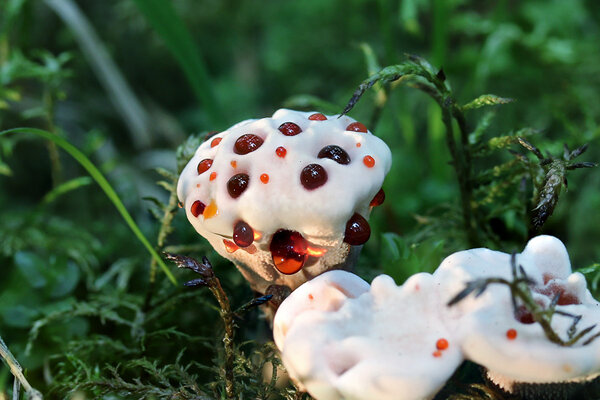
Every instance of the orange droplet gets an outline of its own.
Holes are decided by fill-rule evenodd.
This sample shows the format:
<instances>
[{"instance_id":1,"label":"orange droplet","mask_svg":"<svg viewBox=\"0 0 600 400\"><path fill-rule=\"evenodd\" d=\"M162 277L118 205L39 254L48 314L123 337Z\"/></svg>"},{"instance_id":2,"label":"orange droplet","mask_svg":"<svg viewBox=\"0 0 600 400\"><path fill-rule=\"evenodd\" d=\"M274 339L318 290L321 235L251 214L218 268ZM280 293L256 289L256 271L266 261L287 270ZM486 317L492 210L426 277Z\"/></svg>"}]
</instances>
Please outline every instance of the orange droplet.
<instances>
[{"instance_id":1,"label":"orange droplet","mask_svg":"<svg viewBox=\"0 0 600 400\"><path fill-rule=\"evenodd\" d=\"M314 296L312 294L308 294L309 301L310 300L314 300Z\"/></svg>"},{"instance_id":2,"label":"orange droplet","mask_svg":"<svg viewBox=\"0 0 600 400\"><path fill-rule=\"evenodd\" d=\"M217 173L216 172L212 172L210 175L209 179L210 181L214 181L216 179L217 175Z\"/></svg>"},{"instance_id":3,"label":"orange droplet","mask_svg":"<svg viewBox=\"0 0 600 400\"><path fill-rule=\"evenodd\" d=\"M254 241L257 241L261 239L262 235L261 233L255 230L254 233Z\"/></svg>"},{"instance_id":4,"label":"orange droplet","mask_svg":"<svg viewBox=\"0 0 600 400\"><path fill-rule=\"evenodd\" d=\"M442 356L442 352L438 350L437 350L433 352L432 355L437 358L441 357Z\"/></svg>"},{"instance_id":5,"label":"orange droplet","mask_svg":"<svg viewBox=\"0 0 600 400\"><path fill-rule=\"evenodd\" d=\"M363 145L359 142L357 144L356 142L356 147L359 148Z\"/></svg>"},{"instance_id":6,"label":"orange droplet","mask_svg":"<svg viewBox=\"0 0 600 400\"><path fill-rule=\"evenodd\" d=\"M261 182L265 184L267 184L269 181L269 175L267 174L261 174L260 177Z\"/></svg>"},{"instance_id":7,"label":"orange droplet","mask_svg":"<svg viewBox=\"0 0 600 400\"><path fill-rule=\"evenodd\" d=\"M218 214L218 209L216 203L213 201L211 201L209 205L204 209L203 215L205 219L208 219L213 217Z\"/></svg>"},{"instance_id":8,"label":"orange droplet","mask_svg":"<svg viewBox=\"0 0 600 400\"><path fill-rule=\"evenodd\" d=\"M439 350L445 350L447 349L449 345L448 341L444 338L441 338L437 340L436 344L436 348Z\"/></svg>"},{"instance_id":9,"label":"orange droplet","mask_svg":"<svg viewBox=\"0 0 600 400\"><path fill-rule=\"evenodd\" d=\"M363 163L369 168L370 168L374 167L375 163L375 162L374 158L368 155L363 158Z\"/></svg>"},{"instance_id":10,"label":"orange droplet","mask_svg":"<svg viewBox=\"0 0 600 400\"><path fill-rule=\"evenodd\" d=\"M230 165L233 166L231 167L235 169L237 166L237 162L234 160L233 159L230 163Z\"/></svg>"},{"instance_id":11,"label":"orange droplet","mask_svg":"<svg viewBox=\"0 0 600 400\"><path fill-rule=\"evenodd\" d=\"M183 203L182 202L178 202L178 206L179 208L183 208Z\"/></svg>"},{"instance_id":12,"label":"orange droplet","mask_svg":"<svg viewBox=\"0 0 600 400\"><path fill-rule=\"evenodd\" d=\"M287 150L283 147L279 146L281 147L277 147L276 152L277 156L284 158L286 156Z\"/></svg>"},{"instance_id":13,"label":"orange droplet","mask_svg":"<svg viewBox=\"0 0 600 400\"><path fill-rule=\"evenodd\" d=\"M516 339L517 335L517 331L514 329L510 329L506 331L506 336L509 340L513 340Z\"/></svg>"},{"instance_id":14,"label":"orange droplet","mask_svg":"<svg viewBox=\"0 0 600 400\"><path fill-rule=\"evenodd\" d=\"M223 242L228 253L233 253L237 250L240 248L236 245L236 244L229 240L225 239L223 239Z\"/></svg>"},{"instance_id":15,"label":"orange droplet","mask_svg":"<svg viewBox=\"0 0 600 400\"><path fill-rule=\"evenodd\" d=\"M214 138L211 142L211 148L216 146L221 142L222 138Z\"/></svg>"},{"instance_id":16,"label":"orange droplet","mask_svg":"<svg viewBox=\"0 0 600 400\"><path fill-rule=\"evenodd\" d=\"M367 129L365 125L359 122L353 122L346 127L346 131L360 132L365 133L367 132Z\"/></svg>"},{"instance_id":17,"label":"orange droplet","mask_svg":"<svg viewBox=\"0 0 600 400\"><path fill-rule=\"evenodd\" d=\"M310 120L314 120L319 121L327 120L327 118L324 114L320 113L316 113L311 115L307 118Z\"/></svg>"},{"instance_id":18,"label":"orange droplet","mask_svg":"<svg viewBox=\"0 0 600 400\"><path fill-rule=\"evenodd\" d=\"M199 183L195 185L197 186L195 187L200 188L201 186L201 184Z\"/></svg>"}]
</instances>

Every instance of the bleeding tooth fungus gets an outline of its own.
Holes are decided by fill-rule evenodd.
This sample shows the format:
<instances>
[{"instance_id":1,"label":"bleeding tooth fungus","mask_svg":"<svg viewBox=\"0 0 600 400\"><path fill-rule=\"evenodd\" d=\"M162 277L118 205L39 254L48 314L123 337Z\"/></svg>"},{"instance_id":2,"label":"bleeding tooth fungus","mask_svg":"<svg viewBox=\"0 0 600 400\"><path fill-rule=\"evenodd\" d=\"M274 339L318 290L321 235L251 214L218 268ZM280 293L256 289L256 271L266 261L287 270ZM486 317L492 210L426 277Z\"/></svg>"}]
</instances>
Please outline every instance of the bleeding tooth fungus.
<instances>
[{"instance_id":1,"label":"bleeding tooth fungus","mask_svg":"<svg viewBox=\"0 0 600 400\"><path fill-rule=\"evenodd\" d=\"M200 146L181 174L178 184L178 196L192 225L220 254L233 262L256 291L264 293L270 285L282 285L294 289L304 282L330 269L349 268L371 233L367 220L372 207L383 203L382 183L391 165L391 153L386 144L368 131L364 125L347 116L330 115L281 109L269 118L243 121L224 131L216 134Z\"/></svg>"}]
</instances>

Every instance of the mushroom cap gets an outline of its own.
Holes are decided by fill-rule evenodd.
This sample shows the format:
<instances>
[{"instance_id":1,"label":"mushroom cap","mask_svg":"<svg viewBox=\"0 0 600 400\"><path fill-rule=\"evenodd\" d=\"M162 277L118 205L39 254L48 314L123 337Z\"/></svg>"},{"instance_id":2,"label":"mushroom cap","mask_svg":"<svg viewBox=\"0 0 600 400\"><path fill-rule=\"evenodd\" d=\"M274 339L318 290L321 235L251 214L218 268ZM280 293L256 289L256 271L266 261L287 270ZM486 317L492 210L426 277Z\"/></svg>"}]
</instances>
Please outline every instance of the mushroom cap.
<instances>
[{"instance_id":1,"label":"mushroom cap","mask_svg":"<svg viewBox=\"0 0 600 400\"><path fill-rule=\"evenodd\" d=\"M347 116L325 116L325 120L308 119L316 113L280 109L269 118L245 120L212 137L201 145L181 174L177 190L179 199L184 205L188 219L197 231L208 240L218 253L235 263L256 290L263 292L269 284L283 284L294 288L306 280L326 270L343 266L347 259L356 253L344 240L346 225L355 213L367 219L371 209L370 202L380 189L384 178L391 166L391 152L383 141L370 133L346 130L355 120ZM274 267L269 247L273 235L280 230L298 232L316 251L315 259L307 260L306 266L310 271L299 271L296 276L284 276ZM235 245L233 236L234 226L240 221L245 222L254 232L253 244L245 247ZM335 145L337 153L320 155L324 147ZM292 123L292 132L283 133L281 127L287 123Z\"/></svg>"},{"instance_id":2,"label":"mushroom cap","mask_svg":"<svg viewBox=\"0 0 600 400\"><path fill-rule=\"evenodd\" d=\"M528 314L515 316L509 288L505 285L491 284L480 297L469 296L454 306L449 315L457 321L465 357L487 368L492 376L497 375L520 382L551 383L586 377L600 372L600 339L584 347L585 337L569 348L548 341L540 324L534 323ZM516 262L535 283L531 288L534 301L547 308L556 294L560 296L555 310L583 316L577 326L579 330L600 322L600 305L587 289L584 275L572 272L567 250L558 238L543 235L531 239L522 253L516 255ZM456 253L446 258L434 274L439 281L450 283L441 289L447 301L461 290L455 283L462 283L463 289L466 282L489 277L499 277L512 280L510 255L486 249L474 249ZM551 327L564 340L568 340L568 331L573 322L572 318L555 314ZM508 334L510 329L516 338Z\"/></svg>"},{"instance_id":3,"label":"mushroom cap","mask_svg":"<svg viewBox=\"0 0 600 400\"><path fill-rule=\"evenodd\" d=\"M423 273L413 276L402 286L398 287L390 276L382 275L374 279L370 287L360 278L344 271L330 271L304 284L284 301L274 319L275 341L282 353L282 359L291 377L300 382L312 396L318 399L397 399L401 392L403 399L424 399L433 397L462 361L462 354L452 332L443 322L443 310L435 293L437 283L431 275ZM435 346L440 340L444 341L441 351Z\"/></svg>"}]
</instances>

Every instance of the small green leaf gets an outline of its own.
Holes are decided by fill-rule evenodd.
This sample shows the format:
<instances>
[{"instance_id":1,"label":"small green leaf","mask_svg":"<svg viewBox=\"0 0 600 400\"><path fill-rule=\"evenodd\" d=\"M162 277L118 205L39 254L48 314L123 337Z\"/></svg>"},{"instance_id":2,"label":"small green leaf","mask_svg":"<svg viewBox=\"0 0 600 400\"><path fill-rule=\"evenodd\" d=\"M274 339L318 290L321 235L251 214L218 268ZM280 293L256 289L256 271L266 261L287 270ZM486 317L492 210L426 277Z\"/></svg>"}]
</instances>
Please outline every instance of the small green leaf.
<instances>
[{"instance_id":1,"label":"small green leaf","mask_svg":"<svg viewBox=\"0 0 600 400\"><path fill-rule=\"evenodd\" d=\"M90 185L94 181L88 176L82 176L65 182L54 188L49 192L45 195L40 204L46 204L50 203L54 201L59 197L69 192L77 189L84 186Z\"/></svg>"},{"instance_id":2,"label":"small green leaf","mask_svg":"<svg viewBox=\"0 0 600 400\"><path fill-rule=\"evenodd\" d=\"M514 99L508 98L503 98L495 95L489 94L485 94L487 95L482 95L470 102L461 107L463 111L480 108L485 106L489 106L510 103L514 101Z\"/></svg>"}]
</instances>

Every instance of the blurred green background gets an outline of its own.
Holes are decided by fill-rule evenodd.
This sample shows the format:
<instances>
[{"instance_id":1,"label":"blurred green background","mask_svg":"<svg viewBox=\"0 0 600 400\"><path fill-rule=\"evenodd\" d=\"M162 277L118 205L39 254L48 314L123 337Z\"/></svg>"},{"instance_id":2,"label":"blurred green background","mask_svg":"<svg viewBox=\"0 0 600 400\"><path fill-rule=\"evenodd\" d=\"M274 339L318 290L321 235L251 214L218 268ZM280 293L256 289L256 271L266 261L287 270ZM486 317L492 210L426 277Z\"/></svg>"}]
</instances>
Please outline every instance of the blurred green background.
<instances>
[{"instance_id":1,"label":"blurred green background","mask_svg":"<svg viewBox=\"0 0 600 400\"><path fill-rule=\"evenodd\" d=\"M190 134L225 129L239 120L268 116L281 107L317 109L327 113L341 111L358 84L381 67L403 61L406 53L421 55L443 70L461 105L486 92L517 100L495 108L486 132L487 137L508 134L526 126L540 131L530 140L544 151L560 156L564 142L573 148L588 142L590 146L582 161L600 161L600 2L589 0L470 1L464 0L307 0L301 1L167 0L0 0L0 131L24 125L52 131L80 148L105 174L145 235L155 244L160 225L149 210L156 206L147 197L166 202L169 194L157 184L156 167L176 172L175 150ZM136 342L135 327L98 314L102 306L128 320L144 306L150 258L101 190L67 154L41 140L25 136L0 137L0 334L27 368L35 385L46 390L68 375L68 367L57 367L61 354L73 354L101 371L108 355L84 355L76 343L83 338L113 337L126 344ZM372 214L373 235L362 255L359 270L364 277L391 270L399 280L419 270L433 270L444 256L463 247L452 231L431 227L427 222L458 203L458 189L446 146L441 114L436 104L421 92L401 86L388 86L387 102L377 117L377 92L369 91L349 115L364 123L391 146L395 160L384 186L387 201ZM541 232L556 235L566 243L576 269L600 262L600 173L594 169L574 172L556 210ZM165 243L192 254L208 254L222 271L223 282L238 303L253 296L232 267L212 253L179 212L173 220L174 231ZM211 324L197 324L202 319L218 322L206 303L210 297L197 296L156 318L154 329L175 326L192 335L213 336ZM528 236L525 228L505 213L498 224L503 251L521 250ZM163 302L186 294L170 285L159 271L156 298ZM168 359L187 343L179 337L168 351L159 344L145 356ZM46 321L29 352L24 352L30 329L39 318ZM480 162L485 167L514 158L507 150ZM7 393L12 383L7 369L0 366L0 393ZM208 364L213 355L206 349L193 351L189 357ZM470 127L491 116L479 109L469 115ZM93 304L93 312L77 311L77 304ZM62 194L51 190L63 182L71 182ZM126 357L126 350L114 348L114 357ZM588 276L597 290L599 273ZM180 283L190 276L174 271ZM125 302L133 304L131 310L123 311ZM117 306L106 298L123 300Z\"/></svg>"}]
</instances>

